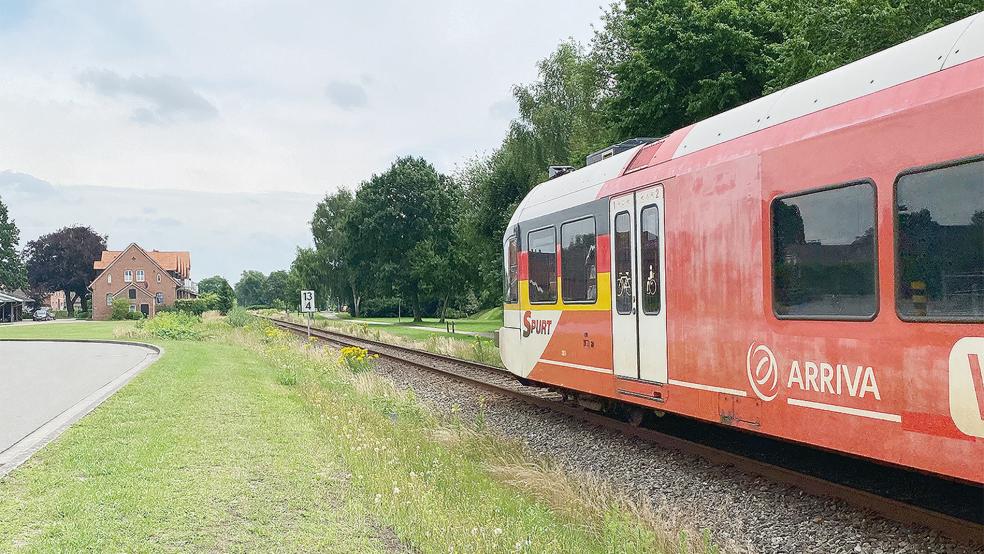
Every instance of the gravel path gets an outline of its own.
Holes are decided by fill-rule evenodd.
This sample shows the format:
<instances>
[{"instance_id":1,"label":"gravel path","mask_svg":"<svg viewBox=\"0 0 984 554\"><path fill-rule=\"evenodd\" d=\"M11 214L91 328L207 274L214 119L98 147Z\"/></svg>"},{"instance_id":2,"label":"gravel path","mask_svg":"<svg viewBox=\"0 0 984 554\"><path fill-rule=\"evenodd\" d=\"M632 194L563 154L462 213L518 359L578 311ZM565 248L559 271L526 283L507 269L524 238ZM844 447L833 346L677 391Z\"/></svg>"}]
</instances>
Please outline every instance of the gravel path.
<instances>
[{"instance_id":1,"label":"gravel path","mask_svg":"<svg viewBox=\"0 0 984 554\"><path fill-rule=\"evenodd\" d=\"M983 551L959 545L925 530L907 527L864 512L836 500L811 496L793 488L711 464L676 451L666 450L603 428L587 427L581 422L510 398L474 388L425 371L380 358L378 372L392 380L400 389L412 389L420 399L446 415L454 408L463 420L474 420L480 411L480 399L484 399L485 426L493 432L520 440L533 453L549 456L565 467L603 476L618 489L647 498L657 512L665 517L669 525L693 529L710 529L714 540L728 550L770 553L932 553L965 554Z\"/></svg>"}]
</instances>

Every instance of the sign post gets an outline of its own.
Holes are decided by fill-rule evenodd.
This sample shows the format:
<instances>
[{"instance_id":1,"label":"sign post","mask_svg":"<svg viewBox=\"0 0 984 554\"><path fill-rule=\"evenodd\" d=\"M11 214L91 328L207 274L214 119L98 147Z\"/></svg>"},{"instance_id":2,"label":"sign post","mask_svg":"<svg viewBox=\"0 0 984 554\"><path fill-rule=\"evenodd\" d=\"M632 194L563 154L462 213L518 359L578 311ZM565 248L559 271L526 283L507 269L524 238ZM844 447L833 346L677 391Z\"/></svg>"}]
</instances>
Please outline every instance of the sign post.
<instances>
[{"instance_id":1,"label":"sign post","mask_svg":"<svg viewBox=\"0 0 984 554\"><path fill-rule=\"evenodd\" d=\"M311 335L311 323L312 313L316 311L315 302L315 293L311 290L302 290L301 294L300 311L307 314L307 335L309 339Z\"/></svg>"}]
</instances>

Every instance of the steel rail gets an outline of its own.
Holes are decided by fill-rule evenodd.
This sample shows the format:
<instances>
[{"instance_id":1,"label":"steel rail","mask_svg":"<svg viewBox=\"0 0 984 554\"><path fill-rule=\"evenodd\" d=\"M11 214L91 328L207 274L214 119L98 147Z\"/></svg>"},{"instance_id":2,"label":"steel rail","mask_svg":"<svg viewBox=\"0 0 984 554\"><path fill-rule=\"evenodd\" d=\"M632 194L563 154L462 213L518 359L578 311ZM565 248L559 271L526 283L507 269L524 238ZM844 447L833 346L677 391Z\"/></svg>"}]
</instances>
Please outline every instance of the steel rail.
<instances>
[{"instance_id":1,"label":"steel rail","mask_svg":"<svg viewBox=\"0 0 984 554\"><path fill-rule=\"evenodd\" d=\"M984 545L984 525L945 514L765 462L760 461L650 429L636 426L556 400L528 394L510 387L493 383L375 349L380 348L394 349L411 355L428 357L461 366L486 370L499 376L508 375L512 384L519 384L513 374L501 368L419 350L356 337L332 331L312 328L311 335L325 341L344 346L360 346L359 342L373 345L371 352L383 358L458 380L472 386L518 399L529 404L563 414L586 423L643 439L658 446L692 455L722 466L732 466L745 473L763 477L771 481L788 485L812 495L834 498L859 508L873 512L887 519L909 525L914 524L936 531L958 542L977 545ZM267 318L271 323L298 333L307 334L307 326L272 318Z\"/></svg>"}]
</instances>

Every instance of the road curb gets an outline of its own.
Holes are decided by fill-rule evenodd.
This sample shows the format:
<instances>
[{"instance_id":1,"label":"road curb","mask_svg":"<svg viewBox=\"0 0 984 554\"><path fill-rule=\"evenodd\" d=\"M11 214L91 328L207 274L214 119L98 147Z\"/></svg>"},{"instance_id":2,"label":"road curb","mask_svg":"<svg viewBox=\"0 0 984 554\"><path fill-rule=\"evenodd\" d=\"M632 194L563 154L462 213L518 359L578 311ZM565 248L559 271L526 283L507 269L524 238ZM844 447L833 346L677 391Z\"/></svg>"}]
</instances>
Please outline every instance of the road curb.
<instances>
[{"instance_id":1,"label":"road curb","mask_svg":"<svg viewBox=\"0 0 984 554\"><path fill-rule=\"evenodd\" d=\"M158 346L146 343L115 340L80 339L36 339L2 338L0 342L74 343L87 343L110 344L139 347L149 350L144 359L123 373L94 391L42 425L4 451L0 452L0 479L27 461L35 453L56 438L74 423L78 421L119 390L141 372L159 359L164 353L164 349Z\"/></svg>"}]
</instances>

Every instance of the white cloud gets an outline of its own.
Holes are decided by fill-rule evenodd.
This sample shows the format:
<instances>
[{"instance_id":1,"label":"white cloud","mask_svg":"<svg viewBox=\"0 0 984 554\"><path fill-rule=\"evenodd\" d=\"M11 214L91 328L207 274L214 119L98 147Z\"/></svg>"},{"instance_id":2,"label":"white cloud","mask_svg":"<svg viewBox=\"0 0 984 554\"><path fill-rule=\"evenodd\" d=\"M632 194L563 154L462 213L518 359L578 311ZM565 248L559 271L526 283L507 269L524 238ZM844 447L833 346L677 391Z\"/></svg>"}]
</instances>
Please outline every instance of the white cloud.
<instances>
[{"instance_id":1,"label":"white cloud","mask_svg":"<svg viewBox=\"0 0 984 554\"><path fill-rule=\"evenodd\" d=\"M368 102L368 97L365 88L360 84L337 81L333 81L326 87L326 93L332 103L341 108L347 110L365 107Z\"/></svg>"},{"instance_id":2,"label":"white cloud","mask_svg":"<svg viewBox=\"0 0 984 554\"><path fill-rule=\"evenodd\" d=\"M191 120L206 120L218 116L218 109L209 101L181 80L172 76L154 76L138 75L123 77L110 70L95 70L91 69L79 74L79 82L90 87L100 94L109 97L132 96L150 105L135 108L132 119L141 124L161 124L184 118Z\"/></svg>"}]
</instances>

